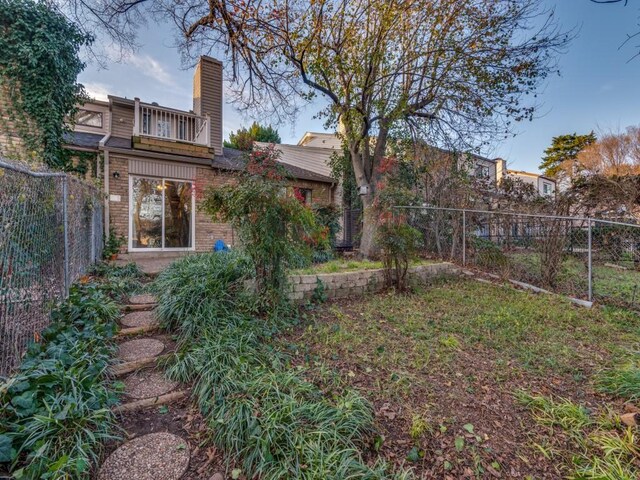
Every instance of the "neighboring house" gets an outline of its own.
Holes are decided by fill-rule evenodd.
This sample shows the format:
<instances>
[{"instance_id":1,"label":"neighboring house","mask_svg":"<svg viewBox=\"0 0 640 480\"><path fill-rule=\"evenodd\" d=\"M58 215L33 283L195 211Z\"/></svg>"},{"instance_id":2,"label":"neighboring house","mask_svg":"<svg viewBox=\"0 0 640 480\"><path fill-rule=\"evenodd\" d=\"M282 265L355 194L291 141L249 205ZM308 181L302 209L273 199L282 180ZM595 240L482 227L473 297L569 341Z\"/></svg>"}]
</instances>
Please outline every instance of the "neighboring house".
<instances>
[{"instance_id":1,"label":"neighboring house","mask_svg":"<svg viewBox=\"0 0 640 480\"><path fill-rule=\"evenodd\" d=\"M204 189L238 181L234 173L244 169L244 153L222 147L222 111L223 91L221 62L209 57L201 57L194 74L192 110L179 110L133 99L110 96L108 102L93 101L83 105L77 117L74 131L67 140L68 148L78 151L95 153L104 190L107 196L105 204L105 227L126 238L126 249L130 252L187 251L210 251L219 238L230 244L234 243L234 233L228 224L216 223L198 208ZM320 173L303 167L304 157L295 162L282 162L291 177L291 187L299 189L309 203L326 204L333 201L336 184L327 171Z\"/></svg>"},{"instance_id":2,"label":"neighboring house","mask_svg":"<svg viewBox=\"0 0 640 480\"><path fill-rule=\"evenodd\" d=\"M342 150L342 142L335 134L329 133L310 132L306 132L297 144L298 146L326 148L334 150Z\"/></svg>"},{"instance_id":3,"label":"neighboring house","mask_svg":"<svg viewBox=\"0 0 640 480\"><path fill-rule=\"evenodd\" d=\"M530 172L507 169L505 160L500 160L502 173L503 174L498 176L498 183L504 178L516 179L534 186L539 195L547 197L548 196L553 196L556 192L556 184L555 180L546 176Z\"/></svg>"}]
</instances>

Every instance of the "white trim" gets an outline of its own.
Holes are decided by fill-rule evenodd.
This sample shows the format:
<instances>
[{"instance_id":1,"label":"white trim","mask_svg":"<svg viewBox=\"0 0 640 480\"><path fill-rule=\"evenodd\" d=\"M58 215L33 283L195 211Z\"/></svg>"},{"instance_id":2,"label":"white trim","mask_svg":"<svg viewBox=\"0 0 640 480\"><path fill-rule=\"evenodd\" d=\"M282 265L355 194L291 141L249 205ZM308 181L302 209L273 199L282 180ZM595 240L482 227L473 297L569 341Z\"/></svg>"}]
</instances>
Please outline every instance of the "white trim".
<instances>
[{"instance_id":1,"label":"white trim","mask_svg":"<svg viewBox=\"0 0 640 480\"><path fill-rule=\"evenodd\" d=\"M195 182L192 180L179 179L162 177L155 177L133 174L129 174L129 194L128 225L128 252L164 252L195 251L196 247L195 226ZM191 247L172 247L150 248L134 248L132 235L133 231L133 182L134 177L161 181L162 189L162 223L161 244L164 245L165 241L165 194L164 181L170 181L188 183L192 184L191 193Z\"/></svg>"}]
</instances>

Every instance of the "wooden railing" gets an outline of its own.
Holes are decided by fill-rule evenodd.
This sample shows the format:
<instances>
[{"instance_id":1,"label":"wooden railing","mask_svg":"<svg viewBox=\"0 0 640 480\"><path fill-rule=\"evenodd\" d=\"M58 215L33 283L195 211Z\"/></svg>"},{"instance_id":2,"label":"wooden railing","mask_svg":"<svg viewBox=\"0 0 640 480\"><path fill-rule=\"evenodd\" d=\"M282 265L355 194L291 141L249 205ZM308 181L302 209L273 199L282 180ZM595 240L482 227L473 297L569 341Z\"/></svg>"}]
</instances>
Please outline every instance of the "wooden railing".
<instances>
[{"instance_id":1,"label":"wooden railing","mask_svg":"<svg viewBox=\"0 0 640 480\"><path fill-rule=\"evenodd\" d=\"M134 121L133 136L144 136L163 139L171 141L185 142L199 145L210 146L210 139L209 116L200 116L192 113L175 110L141 102L136 97L134 111Z\"/></svg>"}]
</instances>

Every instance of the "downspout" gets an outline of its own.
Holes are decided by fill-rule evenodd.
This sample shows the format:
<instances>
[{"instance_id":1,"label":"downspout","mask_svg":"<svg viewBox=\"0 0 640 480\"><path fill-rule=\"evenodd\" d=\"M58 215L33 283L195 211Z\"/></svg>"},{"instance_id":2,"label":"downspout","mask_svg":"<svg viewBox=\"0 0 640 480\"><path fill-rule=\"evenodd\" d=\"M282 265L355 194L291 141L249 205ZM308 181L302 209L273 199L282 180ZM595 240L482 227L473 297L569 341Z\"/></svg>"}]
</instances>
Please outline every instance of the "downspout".
<instances>
[{"instance_id":1,"label":"downspout","mask_svg":"<svg viewBox=\"0 0 640 480\"><path fill-rule=\"evenodd\" d=\"M104 147L111 136L111 133L107 133L99 142L99 148L104 152L104 179L103 186L105 194L104 207L104 234L107 239L109 235L110 222L109 201L110 176L109 170L109 151Z\"/></svg>"}]
</instances>

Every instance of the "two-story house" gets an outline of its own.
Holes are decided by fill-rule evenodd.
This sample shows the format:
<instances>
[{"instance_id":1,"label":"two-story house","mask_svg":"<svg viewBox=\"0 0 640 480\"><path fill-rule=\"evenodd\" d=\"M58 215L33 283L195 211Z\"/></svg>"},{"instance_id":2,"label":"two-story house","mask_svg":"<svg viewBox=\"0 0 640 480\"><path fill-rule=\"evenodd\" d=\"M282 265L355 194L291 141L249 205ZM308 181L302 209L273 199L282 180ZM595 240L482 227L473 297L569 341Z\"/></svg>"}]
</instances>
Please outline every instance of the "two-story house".
<instances>
[{"instance_id":1,"label":"two-story house","mask_svg":"<svg viewBox=\"0 0 640 480\"><path fill-rule=\"evenodd\" d=\"M549 197L553 196L556 192L556 181L553 179L541 174L523 171L507 169L504 160L501 160L502 166L498 169L503 173L498 176L498 183L504 178L509 178L519 180L524 183L533 185L536 191L540 196Z\"/></svg>"},{"instance_id":2,"label":"two-story house","mask_svg":"<svg viewBox=\"0 0 640 480\"><path fill-rule=\"evenodd\" d=\"M245 161L243 152L223 147L222 109L223 95L222 62L209 57L201 57L194 74L192 110L179 110L140 100L109 96L107 102L93 101L82 106L77 116L73 134L68 139L68 148L78 151L94 152L105 194L105 227L126 238L126 251L133 252L186 251L209 251L219 238L229 244L235 243L234 233L229 225L215 222L198 208L204 189L237 181L234 173L243 169ZM291 186L301 190L311 203L326 204L333 201L336 184L328 172L319 173L288 162L281 162L291 177Z\"/></svg>"}]
</instances>

